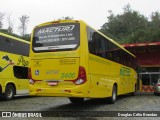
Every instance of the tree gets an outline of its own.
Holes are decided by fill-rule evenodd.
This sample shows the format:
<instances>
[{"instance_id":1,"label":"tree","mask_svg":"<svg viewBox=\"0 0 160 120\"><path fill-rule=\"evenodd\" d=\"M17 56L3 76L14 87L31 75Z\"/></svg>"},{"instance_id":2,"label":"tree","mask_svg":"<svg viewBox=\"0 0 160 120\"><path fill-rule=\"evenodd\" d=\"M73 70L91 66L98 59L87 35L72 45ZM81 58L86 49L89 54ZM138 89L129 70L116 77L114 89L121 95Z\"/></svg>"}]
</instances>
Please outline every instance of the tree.
<instances>
[{"instance_id":1,"label":"tree","mask_svg":"<svg viewBox=\"0 0 160 120\"><path fill-rule=\"evenodd\" d=\"M32 34L26 34L22 37L21 38L27 41L30 41L31 35Z\"/></svg>"},{"instance_id":2,"label":"tree","mask_svg":"<svg viewBox=\"0 0 160 120\"><path fill-rule=\"evenodd\" d=\"M27 25L29 21L29 16L25 15L23 15L19 18L20 22L19 31L20 31L20 35L23 36L26 34L27 29Z\"/></svg>"},{"instance_id":3,"label":"tree","mask_svg":"<svg viewBox=\"0 0 160 120\"><path fill-rule=\"evenodd\" d=\"M146 41L150 41L155 42L153 41L157 42L155 41L160 41L160 13L156 11L157 12L152 12L151 16L150 17L151 20L148 22L148 29L146 31L145 37Z\"/></svg>"},{"instance_id":4,"label":"tree","mask_svg":"<svg viewBox=\"0 0 160 120\"><path fill-rule=\"evenodd\" d=\"M4 27L3 26L2 20L4 19L5 13L0 12L0 28Z\"/></svg>"},{"instance_id":5,"label":"tree","mask_svg":"<svg viewBox=\"0 0 160 120\"><path fill-rule=\"evenodd\" d=\"M111 10L108 11L109 15L107 18L108 18L108 22L107 22L104 24L103 25L100 30L102 32L108 36L112 38L117 41L118 41L119 38L121 38L122 34L126 33L126 29L124 25L123 20L120 19L122 19L120 15L115 16Z\"/></svg>"},{"instance_id":6,"label":"tree","mask_svg":"<svg viewBox=\"0 0 160 120\"><path fill-rule=\"evenodd\" d=\"M105 34L111 36L115 36L111 38L114 38L117 42L122 43L131 43L140 42L142 38L145 33L144 31L146 28L148 23L147 18L142 15L138 12L134 10L132 10L130 5L128 4L122 9L124 10L123 14L114 15L111 10L110 12L109 10L108 22L107 22L101 27L100 31L101 31Z\"/></svg>"},{"instance_id":7,"label":"tree","mask_svg":"<svg viewBox=\"0 0 160 120\"><path fill-rule=\"evenodd\" d=\"M140 42L141 40L141 38L145 29L147 29L147 23L148 21L146 17L145 19L144 15L141 15L138 11L132 10L130 5L128 4L124 7L123 11L124 9L124 14L122 15L123 17L124 24L126 27L127 34L129 35L129 40L130 38L129 42L132 43Z\"/></svg>"},{"instance_id":8,"label":"tree","mask_svg":"<svg viewBox=\"0 0 160 120\"><path fill-rule=\"evenodd\" d=\"M9 33L13 33L13 24L11 19L11 15L10 14L7 18L8 24L8 28L7 29Z\"/></svg>"}]
</instances>

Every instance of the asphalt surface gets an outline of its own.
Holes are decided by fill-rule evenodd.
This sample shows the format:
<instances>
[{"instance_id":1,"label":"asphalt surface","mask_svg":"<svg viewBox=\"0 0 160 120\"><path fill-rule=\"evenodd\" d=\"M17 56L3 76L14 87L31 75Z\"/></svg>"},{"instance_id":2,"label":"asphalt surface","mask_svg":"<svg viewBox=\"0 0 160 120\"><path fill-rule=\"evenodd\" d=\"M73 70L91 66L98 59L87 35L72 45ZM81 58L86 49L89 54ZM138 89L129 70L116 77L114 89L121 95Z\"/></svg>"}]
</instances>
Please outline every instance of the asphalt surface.
<instances>
[{"instance_id":1,"label":"asphalt surface","mask_svg":"<svg viewBox=\"0 0 160 120\"><path fill-rule=\"evenodd\" d=\"M117 102L114 104L110 104L102 99L85 99L84 103L78 104L71 104L68 98L60 97L34 97L26 96L16 97L14 100L10 101L4 101L0 100L0 110L2 115L2 112L11 112L12 114L12 118L7 117L3 118L0 118L1 119L9 119L13 120L16 119L20 119L31 120L29 119L38 120L44 119L47 120L76 120L118 120L129 120L127 119L136 120L134 119L143 120L160 120L160 96L156 96L152 94L150 94L138 93L134 96L127 95L119 96ZM36 113L34 114L32 116L32 113ZM29 116L30 118L27 117Z\"/></svg>"}]
</instances>

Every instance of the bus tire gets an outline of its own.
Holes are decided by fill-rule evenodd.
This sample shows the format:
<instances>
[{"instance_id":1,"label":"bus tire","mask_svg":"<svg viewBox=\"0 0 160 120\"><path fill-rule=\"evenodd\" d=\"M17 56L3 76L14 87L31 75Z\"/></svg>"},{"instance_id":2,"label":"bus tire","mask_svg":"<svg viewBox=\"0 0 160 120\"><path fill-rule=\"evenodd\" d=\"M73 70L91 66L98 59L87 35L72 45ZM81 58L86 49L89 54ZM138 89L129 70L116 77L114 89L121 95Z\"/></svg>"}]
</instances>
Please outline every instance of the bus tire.
<instances>
[{"instance_id":1,"label":"bus tire","mask_svg":"<svg viewBox=\"0 0 160 120\"><path fill-rule=\"evenodd\" d=\"M116 102L117 98L117 89L116 85L113 85L112 91L112 95L109 99L109 103L112 104L114 104Z\"/></svg>"},{"instance_id":2,"label":"bus tire","mask_svg":"<svg viewBox=\"0 0 160 120\"><path fill-rule=\"evenodd\" d=\"M135 96L135 92L131 92L130 94L131 96Z\"/></svg>"},{"instance_id":3,"label":"bus tire","mask_svg":"<svg viewBox=\"0 0 160 120\"><path fill-rule=\"evenodd\" d=\"M159 94L155 92L154 91L154 95L158 96Z\"/></svg>"},{"instance_id":4,"label":"bus tire","mask_svg":"<svg viewBox=\"0 0 160 120\"><path fill-rule=\"evenodd\" d=\"M10 85L7 85L5 89L5 93L1 94L3 95L3 99L7 101L12 100L14 97L15 93L15 89L13 85L9 84Z\"/></svg>"},{"instance_id":5,"label":"bus tire","mask_svg":"<svg viewBox=\"0 0 160 120\"><path fill-rule=\"evenodd\" d=\"M69 98L71 102L71 103L78 104L83 102L84 100L84 98L79 98L71 97Z\"/></svg>"}]
</instances>

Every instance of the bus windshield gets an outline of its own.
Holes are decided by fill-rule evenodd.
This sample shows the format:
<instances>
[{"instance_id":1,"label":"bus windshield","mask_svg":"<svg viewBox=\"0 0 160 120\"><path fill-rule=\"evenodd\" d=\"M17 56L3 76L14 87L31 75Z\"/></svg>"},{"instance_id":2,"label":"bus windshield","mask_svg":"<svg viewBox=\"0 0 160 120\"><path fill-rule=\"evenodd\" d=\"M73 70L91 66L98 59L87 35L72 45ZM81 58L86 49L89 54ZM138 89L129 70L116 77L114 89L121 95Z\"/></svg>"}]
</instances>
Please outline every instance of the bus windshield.
<instances>
[{"instance_id":1,"label":"bus windshield","mask_svg":"<svg viewBox=\"0 0 160 120\"><path fill-rule=\"evenodd\" d=\"M46 52L55 51L74 50L78 48L80 39L80 27L79 23L62 23L58 24L53 24L45 26L43 26L35 28L33 36L32 46L32 50L35 52Z\"/></svg>"}]
</instances>

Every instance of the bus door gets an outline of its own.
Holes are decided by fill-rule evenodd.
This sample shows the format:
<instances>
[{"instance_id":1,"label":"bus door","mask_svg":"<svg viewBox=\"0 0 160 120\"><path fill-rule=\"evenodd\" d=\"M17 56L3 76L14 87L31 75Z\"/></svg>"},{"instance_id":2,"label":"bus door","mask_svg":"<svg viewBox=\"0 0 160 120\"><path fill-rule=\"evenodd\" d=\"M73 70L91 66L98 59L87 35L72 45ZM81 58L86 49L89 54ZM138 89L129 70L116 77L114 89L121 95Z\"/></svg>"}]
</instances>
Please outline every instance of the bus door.
<instances>
[{"instance_id":1,"label":"bus door","mask_svg":"<svg viewBox=\"0 0 160 120\"><path fill-rule=\"evenodd\" d=\"M14 77L18 79L15 80L17 80L16 85L17 83L17 94L28 94L29 92L28 87L29 89L29 85L28 72L28 67L20 66L14 66L13 69L14 73Z\"/></svg>"}]
</instances>

